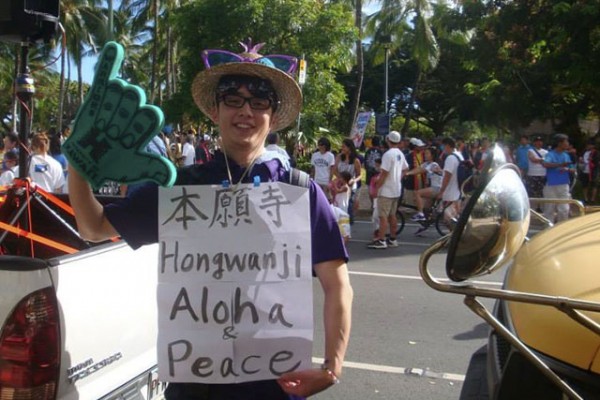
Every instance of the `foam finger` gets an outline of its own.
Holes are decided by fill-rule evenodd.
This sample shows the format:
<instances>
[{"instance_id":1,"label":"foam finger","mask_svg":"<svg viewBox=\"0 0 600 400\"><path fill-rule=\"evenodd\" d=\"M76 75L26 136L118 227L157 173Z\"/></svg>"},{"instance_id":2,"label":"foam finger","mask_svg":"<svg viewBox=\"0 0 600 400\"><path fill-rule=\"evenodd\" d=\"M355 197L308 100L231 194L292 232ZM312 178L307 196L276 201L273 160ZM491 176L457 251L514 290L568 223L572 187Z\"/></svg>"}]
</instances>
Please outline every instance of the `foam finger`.
<instances>
[{"instance_id":1,"label":"foam finger","mask_svg":"<svg viewBox=\"0 0 600 400\"><path fill-rule=\"evenodd\" d=\"M121 84L117 81L113 81L106 86L106 89L94 122L94 126L99 131L106 132L109 137L113 139L118 136L118 130L113 127L112 121L123 96L123 89ZM125 128L121 128L122 131Z\"/></svg>"},{"instance_id":2,"label":"foam finger","mask_svg":"<svg viewBox=\"0 0 600 400\"><path fill-rule=\"evenodd\" d=\"M124 147L131 148L140 148L146 144L159 132L163 125L164 119L162 111L157 107L150 105L144 105L136 113L135 117L131 122L126 131L120 136L119 140Z\"/></svg>"},{"instance_id":3,"label":"foam finger","mask_svg":"<svg viewBox=\"0 0 600 400\"><path fill-rule=\"evenodd\" d=\"M138 87L131 85L124 85L125 87L121 92L118 101L114 110L112 116L107 133L112 139L118 140L124 144L130 143L124 148L131 148L133 140L128 132L129 128L137 116L137 113L141 106L145 101L145 96L142 90Z\"/></svg>"},{"instance_id":4,"label":"foam finger","mask_svg":"<svg viewBox=\"0 0 600 400\"><path fill-rule=\"evenodd\" d=\"M116 77L122 64L124 57L124 50L122 46L115 42L108 42L104 47L97 63L91 89L92 91L95 89L102 93L110 81Z\"/></svg>"},{"instance_id":5,"label":"foam finger","mask_svg":"<svg viewBox=\"0 0 600 400\"><path fill-rule=\"evenodd\" d=\"M117 179L119 182L132 183L148 180L153 181L162 186L168 187L172 186L176 178L176 169L170 161L160 156L143 152L138 152L135 157L132 157L128 162L128 167L121 177ZM133 176L128 176L126 171L134 171L139 172L139 175Z\"/></svg>"}]
</instances>

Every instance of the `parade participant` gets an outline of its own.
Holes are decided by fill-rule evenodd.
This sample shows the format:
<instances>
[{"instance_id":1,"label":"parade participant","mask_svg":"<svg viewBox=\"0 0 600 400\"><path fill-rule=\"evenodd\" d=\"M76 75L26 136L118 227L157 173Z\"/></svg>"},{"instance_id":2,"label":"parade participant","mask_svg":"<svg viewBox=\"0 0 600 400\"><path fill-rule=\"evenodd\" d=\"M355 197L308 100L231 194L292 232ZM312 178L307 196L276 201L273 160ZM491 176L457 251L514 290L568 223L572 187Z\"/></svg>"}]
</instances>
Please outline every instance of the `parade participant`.
<instances>
[{"instance_id":1,"label":"parade participant","mask_svg":"<svg viewBox=\"0 0 600 400\"><path fill-rule=\"evenodd\" d=\"M352 177L348 171L342 171L340 174L340 178L337 178L331 182L331 189L333 200L332 204L339 208L345 212L348 213L349 202L351 191L350 182Z\"/></svg>"},{"instance_id":2,"label":"parade participant","mask_svg":"<svg viewBox=\"0 0 600 400\"><path fill-rule=\"evenodd\" d=\"M376 161L381 159L384 152L381 145L381 140L379 136L374 136L371 141L371 145L366 151L364 157L365 162L364 162L366 173L366 184L370 186L371 178L379 173L376 166Z\"/></svg>"},{"instance_id":3,"label":"parade participant","mask_svg":"<svg viewBox=\"0 0 600 400\"><path fill-rule=\"evenodd\" d=\"M33 136L31 143L32 156L29 161L29 176L31 180L43 189L49 192L62 193L65 182L65 178L62 167L59 162L48 154L49 148L49 137L44 133L39 133ZM19 177L19 166L15 170L15 175Z\"/></svg>"},{"instance_id":4,"label":"parade participant","mask_svg":"<svg viewBox=\"0 0 600 400\"><path fill-rule=\"evenodd\" d=\"M404 172L408 169L408 165L404 156L399 148L401 140L400 132L392 131L387 135L386 139L390 148L384 154L382 159L380 176L375 184L378 192L377 201L377 205L379 220L379 224L378 235L373 242L367 246L371 249L385 249L389 247L397 247L398 243L396 239L397 225L396 211L398 207L398 201L401 195L402 189L401 179ZM389 238L387 241L385 236L388 232L389 226Z\"/></svg>"},{"instance_id":5,"label":"parade participant","mask_svg":"<svg viewBox=\"0 0 600 400\"><path fill-rule=\"evenodd\" d=\"M426 173L417 173L419 174L405 175L403 177L403 183L402 181L404 192L403 203L412 205L416 205L416 197L415 192L425 187L426 185ZM418 138L414 137L409 140L408 148L409 150L405 155L409 170L414 170L421 167L422 163L425 161L424 156L425 143Z\"/></svg>"},{"instance_id":6,"label":"parade participant","mask_svg":"<svg viewBox=\"0 0 600 400\"><path fill-rule=\"evenodd\" d=\"M346 139L342 140L342 145L339 153L336 158L333 173L337 178L341 178L341 172L346 171L352 176L349 184L351 188L351 193L348 205L348 213L350 216L350 223L354 224L354 212L358 205L357 192L360 186L361 174L361 164L356 147L352 139Z\"/></svg>"},{"instance_id":7,"label":"parade participant","mask_svg":"<svg viewBox=\"0 0 600 400\"><path fill-rule=\"evenodd\" d=\"M552 148L545 156L542 164L546 169L546 182L543 191L543 197L553 199L570 199L570 172L574 167L572 160L567 151L569 148L569 139L567 135L563 134L556 134L553 139ZM553 223L563 221L569 218L569 204L560 204L546 203L543 208L544 216Z\"/></svg>"},{"instance_id":8,"label":"parade participant","mask_svg":"<svg viewBox=\"0 0 600 400\"><path fill-rule=\"evenodd\" d=\"M182 148L183 166L189 166L195 164L196 160L195 159L195 154L196 154L194 146L194 135L190 133L185 136L185 142Z\"/></svg>"},{"instance_id":9,"label":"parade participant","mask_svg":"<svg viewBox=\"0 0 600 400\"><path fill-rule=\"evenodd\" d=\"M335 163L335 157L330 150L331 145L328 139L323 137L317 141L318 150L311 155L311 176L324 192L326 196L329 200L332 200L329 186L333 176L333 170Z\"/></svg>"},{"instance_id":10,"label":"parade participant","mask_svg":"<svg viewBox=\"0 0 600 400\"><path fill-rule=\"evenodd\" d=\"M15 170L17 167L18 161L18 157L16 153L10 151L3 154L3 163L6 169L0 174L0 186L6 186L11 185L15 177Z\"/></svg>"},{"instance_id":11,"label":"parade participant","mask_svg":"<svg viewBox=\"0 0 600 400\"><path fill-rule=\"evenodd\" d=\"M529 143L529 139L527 135L521 135L519 145L514 153L514 159L521 172L521 176L524 181L528 171L529 165L529 152L532 147Z\"/></svg>"},{"instance_id":12,"label":"parade participant","mask_svg":"<svg viewBox=\"0 0 600 400\"><path fill-rule=\"evenodd\" d=\"M425 150L425 161L421 166L407 172L406 175L413 175L420 174L424 172L427 173L428 185L424 188L418 190L414 192L417 210L418 212L411 217L411 221L422 221L426 219L423 211L425 207L424 203L424 199L429 199L434 200L437 196L441 187L443 173L442 169L436 161L437 159L437 148L433 147L430 147Z\"/></svg>"},{"instance_id":13,"label":"parade participant","mask_svg":"<svg viewBox=\"0 0 600 400\"><path fill-rule=\"evenodd\" d=\"M442 182L441 187L436 198L440 198L446 203L452 203L452 206L446 208L446 218L451 219L460 213L460 203L461 191L458 182L458 169L460 162L464 161L461 154L457 151L456 151L454 139L447 137L442 140L444 148L445 157Z\"/></svg>"},{"instance_id":14,"label":"parade participant","mask_svg":"<svg viewBox=\"0 0 600 400\"><path fill-rule=\"evenodd\" d=\"M197 105L219 128L222 149L209 163L178 169L175 185L199 185L218 184L226 180L235 187L242 183L288 181L290 173L278 157L264 151L264 142L268 133L284 128L294 122L300 110L302 100L300 88L288 73L294 70L296 59L287 56L288 66L283 70L278 69L268 56L262 57L257 53L261 46L247 46L245 52L239 55L220 50L202 52L206 69L198 74L192 86L192 95ZM165 399L237 399L241 400L296 399L311 396L337 383L342 374L342 365L349 338L352 295L346 264L347 256L340 232L327 200L318 186L310 180L309 184L310 212L310 228L313 270L324 290L324 331L325 335L324 364L319 368L284 373L279 379L226 384L184 383L169 383ZM70 161L70 196L81 236L97 242L119 234L133 247L156 242L158 238L158 187L154 184L147 184L104 208L93 196L89 185ZM231 247L248 239L232 233ZM150 177L160 177L167 173L165 168L159 173L152 173ZM97 72L94 85L104 85ZM72 137L79 135L76 122ZM198 237L198 248L202 248L203 239ZM157 159L137 153L137 157ZM102 58L98 65L104 66ZM96 93L93 86L89 92ZM215 53L220 57L212 58Z\"/></svg>"},{"instance_id":15,"label":"parade participant","mask_svg":"<svg viewBox=\"0 0 600 400\"><path fill-rule=\"evenodd\" d=\"M526 183L526 187L529 198L543 198L543 190L546 180L546 169L543 165L544 158L547 154L547 150L543 148L543 137L538 135L533 138L533 145L528 152L528 165ZM539 204L532 202L532 208L539 208Z\"/></svg>"},{"instance_id":16,"label":"parade participant","mask_svg":"<svg viewBox=\"0 0 600 400\"><path fill-rule=\"evenodd\" d=\"M279 146L280 139L278 133L272 132L267 135L265 149L268 151L272 151L278 153L282 159L287 161L287 163L291 165L291 159L287 151Z\"/></svg>"},{"instance_id":17,"label":"parade participant","mask_svg":"<svg viewBox=\"0 0 600 400\"><path fill-rule=\"evenodd\" d=\"M596 151L597 153L595 142L593 139L587 142L585 150L579 161L580 165L579 179L581 184L584 203L589 204L592 197L590 196L592 189L592 172L594 168L594 161L593 161Z\"/></svg>"}]
</instances>

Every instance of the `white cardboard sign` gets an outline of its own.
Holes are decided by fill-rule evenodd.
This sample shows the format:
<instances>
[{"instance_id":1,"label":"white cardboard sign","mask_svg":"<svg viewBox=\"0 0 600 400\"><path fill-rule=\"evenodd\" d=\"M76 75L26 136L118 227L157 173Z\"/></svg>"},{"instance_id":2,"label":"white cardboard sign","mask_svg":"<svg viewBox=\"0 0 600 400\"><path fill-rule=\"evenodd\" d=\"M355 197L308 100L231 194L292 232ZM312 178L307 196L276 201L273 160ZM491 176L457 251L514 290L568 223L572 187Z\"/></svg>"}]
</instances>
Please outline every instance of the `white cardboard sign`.
<instances>
[{"instance_id":1,"label":"white cardboard sign","mask_svg":"<svg viewBox=\"0 0 600 400\"><path fill-rule=\"evenodd\" d=\"M262 183L258 186L241 185L234 191L217 186L180 186L159 189L159 274L158 297L159 321L158 354L159 376L161 380L171 382L231 383L277 378L285 372L311 368L313 332L312 273L309 192L306 188L279 183Z\"/></svg>"}]
</instances>

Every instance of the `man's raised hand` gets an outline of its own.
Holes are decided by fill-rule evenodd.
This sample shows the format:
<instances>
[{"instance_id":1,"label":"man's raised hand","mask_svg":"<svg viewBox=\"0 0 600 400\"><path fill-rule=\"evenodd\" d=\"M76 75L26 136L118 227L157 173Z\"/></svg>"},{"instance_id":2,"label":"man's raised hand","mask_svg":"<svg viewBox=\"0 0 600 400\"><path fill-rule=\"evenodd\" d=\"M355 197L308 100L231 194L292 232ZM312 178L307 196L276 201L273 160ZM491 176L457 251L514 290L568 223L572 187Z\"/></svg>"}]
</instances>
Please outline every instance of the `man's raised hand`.
<instances>
[{"instance_id":1,"label":"man's raised hand","mask_svg":"<svg viewBox=\"0 0 600 400\"><path fill-rule=\"evenodd\" d=\"M172 163L166 158L143 151L146 146L160 131L164 122L163 112L157 107L146 104L146 96L140 87L132 85L117 77L124 55L123 47L116 42L108 42L103 49L97 65L94 81L84 102L77 113L71 135L63 145L63 152L72 166L95 188L99 188L105 180L110 180L122 183L133 183L146 180L151 180L163 186L172 186L176 177L176 170Z\"/></svg>"}]
</instances>

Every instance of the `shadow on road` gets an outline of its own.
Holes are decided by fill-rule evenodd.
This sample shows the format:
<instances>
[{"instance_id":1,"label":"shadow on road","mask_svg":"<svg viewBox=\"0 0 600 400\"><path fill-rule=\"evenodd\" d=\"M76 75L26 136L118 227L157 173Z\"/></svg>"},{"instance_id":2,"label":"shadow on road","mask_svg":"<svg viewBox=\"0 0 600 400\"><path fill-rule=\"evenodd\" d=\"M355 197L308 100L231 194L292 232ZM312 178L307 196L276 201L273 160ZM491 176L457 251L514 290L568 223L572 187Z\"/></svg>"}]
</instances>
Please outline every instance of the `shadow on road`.
<instances>
[{"instance_id":1,"label":"shadow on road","mask_svg":"<svg viewBox=\"0 0 600 400\"><path fill-rule=\"evenodd\" d=\"M490 326L483 322L474 326L471 331L465 332L458 334L453 337L455 340L459 340L463 341L468 340L486 338L489 334Z\"/></svg>"}]
</instances>

